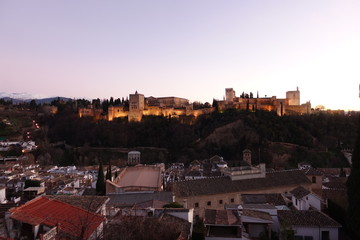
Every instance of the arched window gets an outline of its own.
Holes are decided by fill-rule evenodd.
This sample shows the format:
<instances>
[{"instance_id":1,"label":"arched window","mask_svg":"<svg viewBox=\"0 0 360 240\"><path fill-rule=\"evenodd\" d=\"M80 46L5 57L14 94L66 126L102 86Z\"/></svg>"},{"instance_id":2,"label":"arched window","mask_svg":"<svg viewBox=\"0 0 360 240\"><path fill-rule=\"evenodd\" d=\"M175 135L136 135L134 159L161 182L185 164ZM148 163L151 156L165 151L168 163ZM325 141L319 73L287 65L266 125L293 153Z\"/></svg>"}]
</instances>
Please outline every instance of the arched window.
<instances>
[{"instance_id":1,"label":"arched window","mask_svg":"<svg viewBox=\"0 0 360 240\"><path fill-rule=\"evenodd\" d=\"M316 183L316 177L314 175L312 178L312 183Z\"/></svg>"}]
</instances>

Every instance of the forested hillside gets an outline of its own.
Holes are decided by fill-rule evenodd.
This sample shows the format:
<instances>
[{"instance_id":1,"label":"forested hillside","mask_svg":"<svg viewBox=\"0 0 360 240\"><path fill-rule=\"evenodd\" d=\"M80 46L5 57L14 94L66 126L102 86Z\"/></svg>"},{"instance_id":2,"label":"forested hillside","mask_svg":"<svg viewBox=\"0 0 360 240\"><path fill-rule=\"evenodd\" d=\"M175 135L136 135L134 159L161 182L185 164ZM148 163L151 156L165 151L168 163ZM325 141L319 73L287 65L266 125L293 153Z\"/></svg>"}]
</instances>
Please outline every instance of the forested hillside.
<instances>
[{"instance_id":1,"label":"forested hillside","mask_svg":"<svg viewBox=\"0 0 360 240\"><path fill-rule=\"evenodd\" d=\"M54 116L45 116L40 120L44 130L38 135L38 139L48 143L65 142L70 147L125 148L134 149L140 147L149 147L167 149L166 156L162 156L159 161L175 162L179 161L187 163L196 159L203 159L208 158L216 154L224 157L225 160L234 165L242 158L242 151L247 148L253 151L253 161L259 161L266 162L270 167L281 168L295 167L298 162L307 161L319 167L333 167L346 166L346 162L340 150L346 148L352 148L356 137L357 121L358 115L335 115L324 112L308 115L279 117L275 113L261 111L253 112L230 110L223 113L215 112L213 114L200 116L193 124L182 124L186 121L161 117L146 116L141 123L129 122L125 119L116 119L111 122L102 120L96 121L91 118L79 118L72 108L65 108ZM78 154L74 154L72 149L67 148L67 157L72 156L71 162L79 163ZM146 161L156 162L157 155L152 153L151 158Z\"/></svg>"}]
</instances>

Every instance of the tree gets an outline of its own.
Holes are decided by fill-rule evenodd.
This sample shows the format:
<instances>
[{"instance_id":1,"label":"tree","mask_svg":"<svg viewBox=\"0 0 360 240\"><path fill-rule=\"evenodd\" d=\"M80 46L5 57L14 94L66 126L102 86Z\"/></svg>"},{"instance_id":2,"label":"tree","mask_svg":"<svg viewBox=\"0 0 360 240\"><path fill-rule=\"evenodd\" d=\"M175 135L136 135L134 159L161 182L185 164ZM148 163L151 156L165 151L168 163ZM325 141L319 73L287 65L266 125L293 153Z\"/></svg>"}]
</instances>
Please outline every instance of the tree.
<instances>
[{"instance_id":1,"label":"tree","mask_svg":"<svg viewBox=\"0 0 360 240\"><path fill-rule=\"evenodd\" d=\"M106 193L106 187L104 178L104 174L102 162L101 160L99 164L98 176L96 184L96 191L98 195L105 195Z\"/></svg>"},{"instance_id":2,"label":"tree","mask_svg":"<svg viewBox=\"0 0 360 240\"><path fill-rule=\"evenodd\" d=\"M33 100L35 99L31 100L29 106L31 110L32 108L32 110L36 109L37 105L35 100Z\"/></svg>"},{"instance_id":3,"label":"tree","mask_svg":"<svg viewBox=\"0 0 360 240\"><path fill-rule=\"evenodd\" d=\"M176 202L173 202L166 204L162 207L165 208L183 208L183 205L180 204Z\"/></svg>"},{"instance_id":4,"label":"tree","mask_svg":"<svg viewBox=\"0 0 360 240\"><path fill-rule=\"evenodd\" d=\"M106 180L110 180L111 182L111 177L112 175L111 170L111 166L110 163L107 169L106 176L106 178L105 176Z\"/></svg>"},{"instance_id":5,"label":"tree","mask_svg":"<svg viewBox=\"0 0 360 240\"><path fill-rule=\"evenodd\" d=\"M205 240L206 230L203 220L197 216L196 215L193 228L192 237L193 240Z\"/></svg>"},{"instance_id":6,"label":"tree","mask_svg":"<svg viewBox=\"0 0 360 240\"><path fill-rule=\"evenodd\" d=\"M351 173L347 181L347 187L348 203L349 203L347 212L348 216L348 226L351 231L355 236L356 238L360 238L360 204L359 206L360 200L360 187L359 189L360 181L360 119L359 117L358 134L355 146L352 157Z\"/></svg>"}]
</instances>

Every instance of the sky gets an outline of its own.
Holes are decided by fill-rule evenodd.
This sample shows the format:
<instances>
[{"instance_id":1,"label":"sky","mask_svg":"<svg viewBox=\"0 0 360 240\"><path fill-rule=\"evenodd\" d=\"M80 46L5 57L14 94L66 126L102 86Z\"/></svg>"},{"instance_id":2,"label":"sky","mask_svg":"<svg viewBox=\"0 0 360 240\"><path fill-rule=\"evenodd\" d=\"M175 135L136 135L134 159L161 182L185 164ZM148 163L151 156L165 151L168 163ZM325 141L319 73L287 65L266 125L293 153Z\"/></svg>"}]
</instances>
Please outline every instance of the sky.
<instances>
[{"instance_id":1,"label":"sky","mask_svg":"<svg viewBox=\"0 0 360 240\"><path fill-rule=\"evenodd\" d=\"M222 100L225 94L225 88L233 88L238 96L242 93L259 92L259 97L272 96L285 99L286 93L299 87L302 102L311 101L312 107L322 105L329 109L360 110L359 90L360 72L360 0L342 0L262 1L228 0L224 1L202 0L161 1L155 0L112 1L74 0L51 1L45 0L0 0L0 92L15 93L27 93L49 97L57 96L92 99L96 98L125 97L136 91L145 95L157 97L173 96L186 98L191 101L212 102L213 98Z\"/></svg>"}]
</instances>

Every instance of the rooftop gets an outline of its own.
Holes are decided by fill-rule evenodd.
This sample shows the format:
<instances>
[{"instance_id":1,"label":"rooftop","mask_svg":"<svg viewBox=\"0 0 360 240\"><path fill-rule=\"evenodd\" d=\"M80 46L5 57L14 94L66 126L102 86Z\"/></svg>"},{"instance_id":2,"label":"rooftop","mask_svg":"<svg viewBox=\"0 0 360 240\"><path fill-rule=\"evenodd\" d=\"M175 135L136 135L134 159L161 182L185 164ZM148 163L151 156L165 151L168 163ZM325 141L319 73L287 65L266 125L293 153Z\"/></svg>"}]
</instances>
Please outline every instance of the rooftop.
<instances>
[{"instance_id":1,"label":"rooftop","mask_svg":"<svg viewBox=\"0 0 360 240\"><path fill-rule=\"evenodd\" d=\"M66 195L47 195L43 197L45 197L51 200L54 199L71 205L76 206L90 212L97 213L102 206L108 201L109 201L109 198L105 196L86 196Z\"/></svg>"},{"instance_id":2,"label":"rooftop","mask_svg":"<svg viewBox=\"0 0 360 240\"><path fill-rule=\"evenodd\" d=\"M202 179L194 180L182 181L173 183L173 189L176 196L183 197L203 195L221 194L225 193L267 189L276 187L287 186L309 185L311 184L308 178L299 170L295 169L296 170L275 171L267 172L265 178L246 179L242 180L236 180L232 181L229 177L219 177Z\"/></svg>"},{"instance_id":3,"label":"rooftop","mask_svg":"<svg viewBox=\"0 0 360 240\"><path fill-rule=\"evenodd\" d=\"M172 202L173 200L173 196L171 192L156 192L152 193L148 192L144 192L140 193L134 193L114 194L109 194L108 197L110 198L109 205L114 206L131 206L135 204L140 203L147 201L153 200L157 200L165 202Z\"/></svg>"},{"instance_id":4,"label":"rooftop","mask_svg":"<svg viewBox=\"0 0 360 240\"><path fill-rule=\"evenodd\" d=\"M281 224L285 224L293 226L317 227L341 227L341 225L331 218L325 214L321 212L313 210L292 211L288 210L279 210L278 213L278 217Z\"/></svg>"},{"instance_id":5,"label":"rooftop","mask_svg":"<svg viewBox=\"0 0 360 240\"><path fill-rule=\"evenodd\" d=\"M73 236L80 237L84 223L87 227L83 236L86 240L104 220L104 217L89 212L82 209L57 200L51 200L45 197L38 197L19 207L10 209L11 214L11 218L34 226L41 224L47 225L53 227L59 224L61 225L61 230L65 233Z\"/></svg>"},{"instance_id":6,"label":"rooftop","mask_svg":"<svg viewBox=\"0 0 360 240\"><path fill-rule=\"evenodd\" d=\"M272 221L272 219L269 213L260 211L253 210L247 209L243 209L241 215L244 216L255 218L258 218L264 220L273 222Z\"/></svg>"},{"instance_id":7,"label":"rooftop","mask_svg":"<svg viewBox=\"0 0 360 240\"><path fill-rule=\"evenodd\" d=\"M300 199L310 194L310 191L307 190L301 186L300 186L296 188L289 192L292 194L293 194L296 199Z\"/></svg>"},{"instance_id":8,"label":"rooftop","mask_svg":"<svg viewBox=\"0 0 360 240\"><path fill-rule=\"evenodd\" d=\"M233 210L222 210L206 209L205 212L204 224L207 225L241 225L241 221L237 213L237 211Z\"/></svg>"},{"instance_id":9,"label":"rooftop","mask_svg":"<svg viewBox=\"0 0 360 240\"><path fill-rule=\"evenodd\" d=\"M125 187L129 187L136 186L155 188L153 187L160 188L161 186L161 168L156 166L137 166L133 167L128 167L122 170L122 172L120 173L118 178L114 180L115 184L122 188Z\"/></svg>"}]
</instances>

